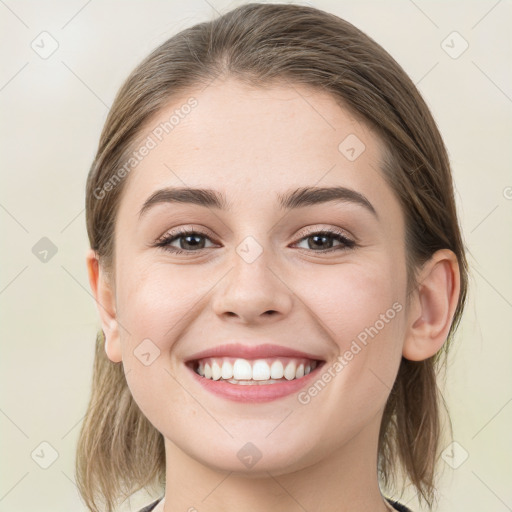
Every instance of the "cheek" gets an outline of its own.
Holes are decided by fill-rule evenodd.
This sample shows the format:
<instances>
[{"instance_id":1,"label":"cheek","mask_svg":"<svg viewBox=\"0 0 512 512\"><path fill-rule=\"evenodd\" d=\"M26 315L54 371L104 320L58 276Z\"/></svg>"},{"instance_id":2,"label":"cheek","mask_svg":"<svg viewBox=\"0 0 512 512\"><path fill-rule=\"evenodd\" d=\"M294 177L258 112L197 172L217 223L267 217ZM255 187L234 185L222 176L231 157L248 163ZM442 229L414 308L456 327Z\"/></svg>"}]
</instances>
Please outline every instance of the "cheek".
<instances>
[{"instance_id":1,"label":"cheek","mask_svg":"<svg viewBox=\"0 0 512 512\"><path fill-rule=\"evenodd\" d=\"M140 343L141 339L149 338L162 350L168 350L172 343L193 319L188 318L197 306L198 299L205 294L206 290L203 291L196 271L193 276L183 267L171 269L169 265L163 265L142 261L130 266L130 272L123 271L123 264L119 265L120 280L117 289L118 318L126 328L129 333L130 345Z\"/></svg>"},{"instance_id":2,"label":"cheek","mask_svg":"<svg viewBox=\"0 0 512 512\"><path fill-rule=\"evenodd\" d=\"M375 264L373 265L354 264L345 266L341 265L333 272L318 272L314 279L308 280L307 284L302 286L302 296L314 309L320 322L328 329L328 333L338 342L340 349L344 348L346 343L369 327L377 323L378 330L383 330L381 315L385 315L384 321L396 319L398 306L392 307L395 302L402 304L403 297L404 277L396 273L390 273L388 266ZM386 326L392 322L385 322Z\"/></svg>"},{"instance_id":3,"label":"cheek","mask_svg":"<svg viewBox=\"0 0 512 512\"><path fill-rule=\"evenodd\" d=\"M138 262L136 258L131 261L120 259L116 271L117 315L120 325L123 364L128 385L134 399L146 417L163 422L161 411L188 410L195 415L189 397L175 378L177 366L172 356L177 341L193 320L190 316L198 306L198 298L208 292L200 287L196 271L195 279L182 267L171 269L169 265L156 264L140 258ZM157 428L162 429L165 425L156 423Z\"/></svg>"},{"instance_id":4,"label":"cheek","mask_svg":"<svg viewBox=\"0 0 512 512\"><path fill-rule=\"evenodd\" d=\"M315 313L316 320L328 339L332 342L333 348L340 365L333 369L332 373L338 376L336 386L347 387L353 396L370 395L375 396L375 386L381 388L384 397L392 386L401 358L405 320L405 267L401 268L390 261L382 261L373 263L340 265L336 271L331 273L318 274L315 280L308 280L308 285L303 288L301 293L308 301L308 305Z\"/></svg>"}]
</instances>

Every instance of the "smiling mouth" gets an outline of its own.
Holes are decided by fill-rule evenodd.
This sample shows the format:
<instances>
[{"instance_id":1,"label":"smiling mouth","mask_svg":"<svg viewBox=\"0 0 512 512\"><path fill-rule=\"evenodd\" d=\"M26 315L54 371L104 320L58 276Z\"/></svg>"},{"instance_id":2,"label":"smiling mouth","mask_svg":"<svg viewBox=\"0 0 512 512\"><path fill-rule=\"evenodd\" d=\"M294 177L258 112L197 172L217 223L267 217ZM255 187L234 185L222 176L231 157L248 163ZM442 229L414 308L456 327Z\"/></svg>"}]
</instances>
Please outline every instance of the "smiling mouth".
<instances>
[{"instance_id":1,"label":"smiling mouth","mask_svg":"<svg viewBox=\"0 0 512 512\"><path fill-rule=\"evenodd\" d=\"M224 381L232 384L253 386L277 384L283 382L301 379L319 367L325 361L304 358L278 357L262 359L247 359L228 357L210 357L188 362L187 365L198 375L208 380L219 381Z\"/></svg>"}]
</instances>

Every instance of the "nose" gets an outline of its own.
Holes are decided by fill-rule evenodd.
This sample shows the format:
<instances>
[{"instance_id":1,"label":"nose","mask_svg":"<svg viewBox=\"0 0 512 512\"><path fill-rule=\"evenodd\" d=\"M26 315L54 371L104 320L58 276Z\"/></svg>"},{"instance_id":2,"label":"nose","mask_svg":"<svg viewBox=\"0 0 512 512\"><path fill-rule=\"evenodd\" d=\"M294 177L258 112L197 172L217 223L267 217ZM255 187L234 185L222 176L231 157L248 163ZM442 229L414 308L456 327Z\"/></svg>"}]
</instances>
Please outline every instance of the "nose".
<instances>
[{"instance_id":1,"label":"nose","mask_svg":"<svg viewBox=\"0 0 512 512\"><path fill-rule=\"evenodd\" d=\"M277 321L287 316L292 307L294 294L287 282L286 274L279 265L273 264L267 257L265 251L254 261L250 262L246 261L236 253L233 258L231 269L219 285L212 300L214 312L225 320L229 320L249 324L265 323Z\"/></svg>"}]
</instances>

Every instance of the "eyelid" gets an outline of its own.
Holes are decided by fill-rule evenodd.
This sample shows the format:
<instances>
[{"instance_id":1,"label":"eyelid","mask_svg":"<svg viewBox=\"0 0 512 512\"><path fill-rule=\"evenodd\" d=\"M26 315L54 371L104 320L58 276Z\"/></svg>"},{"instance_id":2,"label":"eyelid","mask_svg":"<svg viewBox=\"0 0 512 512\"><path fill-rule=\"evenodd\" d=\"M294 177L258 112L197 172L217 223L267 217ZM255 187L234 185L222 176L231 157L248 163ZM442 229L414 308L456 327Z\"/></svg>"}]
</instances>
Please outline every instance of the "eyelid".
<instances>
[{"instance_id":1,"label":"eyelid","mask_svg":"<svg viewBox=\"0 0 512 512\"><path fill-rule=\"evenodd\" d=\"M214 237L211 231L206 228L193 225L189 225L187 226L181 226L174 229L172 228L167 230L159 237L155 240L155 244L168 239L179 237L180 235L184 236L193 232L200 235L203 235L209 238L213 241L216 241L215 235ZM352 241L357 243L358 239L351 233L345 229L334 226L323 225L325 227L318 227L318 226L302 228L295 237L295 240L298 241L307 236L325 231L343 235L350 239Z\"/></svg>"},{"instance_id":2,"label":"eyelid","mask_svg":"<svg viewBox=\"0 0 512 512\"><path fill-rule=\"evenodd\" d=\"M292 244L296 245L305 239L316 234L323 234L335 239L342 243L343 247L337 248L336 247L317 251L301 248L297 248L297 250L323 254L351 249L354 249L359 246L359 240L344 229L336 226L322 227L304 227L294 238L295 242ZM203 251L212 247L195 250L180 249L172 246L169 244L182 237L189 236L192 234L201 236L206 238L215 244L218 244L215 237L211 236L209 230L203 227L197 228L191 225L187 226L180 226L179 228L168 230L153 243L151 246L161 248L175 254L180 254L185 253L190 254Z\"/></svg>"},{"instance_id":3,"label":"eyelid","mask_svg":"<svg viewBox=\"0 0 512 512\"><path fill-rule=\"evenodd\" d=\"M206 237L214 241L217 239L213 236L211 231L206 228L193 225L189 225L187 226L181 226L177 228L172 228L165 231L161 236L156 239L154 243L157 244L160 242L174 238L187 235L192 232Z\"/></svg>"},{"instance_id":4,"label":"eyelid","mask_svg":"<svg viewBox=\"0 0 512 512\"><path fill-rule=\"evenodd\" d=\"M334 233L341 235L349 239L355 243L360 241L350 232L345 229L336 226L328 225L324 225L324 227L318 227L318 226L310 228L311 227L304 228L300 230L297 236L300 240L301 239L309 235L314 234L321 232L325 232Z\"/></svg>"}]
</instances>

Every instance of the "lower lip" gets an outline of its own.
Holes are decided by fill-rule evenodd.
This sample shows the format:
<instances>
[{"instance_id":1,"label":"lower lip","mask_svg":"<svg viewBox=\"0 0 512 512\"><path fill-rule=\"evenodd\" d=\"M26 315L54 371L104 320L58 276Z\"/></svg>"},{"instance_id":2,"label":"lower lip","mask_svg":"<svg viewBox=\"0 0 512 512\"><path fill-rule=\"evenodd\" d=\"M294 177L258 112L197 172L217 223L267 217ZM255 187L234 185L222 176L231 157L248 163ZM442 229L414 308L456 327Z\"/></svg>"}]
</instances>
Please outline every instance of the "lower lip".
<instances>
[{"instance_id":1,"label":"lower lip","mask_svg":"<svg viewBox=\"0 0 512 512\"><path fill-rule=\"evenodd\" d=\"M259 385L243 385L233 384L226 381L208 379L199 375L191 368L188 365L187 368L192 374L195 380L208 391L218 396L231 400L241 402L266 402L278 399L298 392L315 378L319 369L323 366L324 362L319 362L316 368L308 374L301 378L278 383Z\"/></svg>"}]
</instances>

